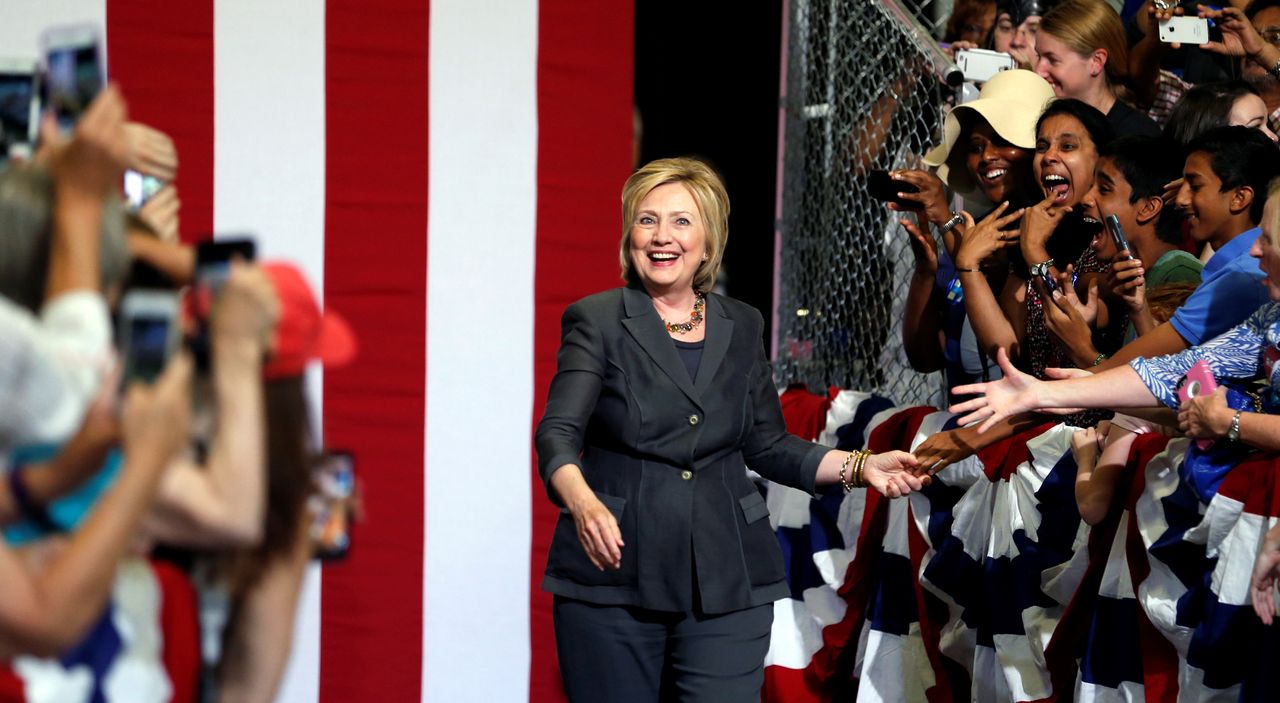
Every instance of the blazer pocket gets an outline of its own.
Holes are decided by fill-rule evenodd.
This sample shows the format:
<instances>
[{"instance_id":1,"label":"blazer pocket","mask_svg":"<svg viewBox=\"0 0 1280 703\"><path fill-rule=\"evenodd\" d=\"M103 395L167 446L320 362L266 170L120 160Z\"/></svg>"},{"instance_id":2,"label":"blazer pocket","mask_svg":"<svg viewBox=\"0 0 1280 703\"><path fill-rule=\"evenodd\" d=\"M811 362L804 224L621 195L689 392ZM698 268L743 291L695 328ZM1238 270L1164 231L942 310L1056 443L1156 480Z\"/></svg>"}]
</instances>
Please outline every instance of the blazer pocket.
<instances>
[{"instance_id":1,"label":"blazer pocket","mask_svg":"<svg viewBox=\"0 0 1280 703\"><path fill-rule=\"evenodd\" d=\"M754 489L751 493L738 499L745 524L741 529L742 551L749 582L754 587L770 586L785 579L782 556L777 539L767 518L769 513L765 498Z\"/></svg>"},{"instance_id":2,"label":"blazer pocket","mask_svg":"<svg viewBox=\"0 0 1280 703\"><path fill-rule=\"evenodd\" d=\"M745 523L749 525L769 515L769 511L764 497L757 491L753 490L751 493L739 499L740 506L742 511Z\"/></svg>"},{"instance_id":3,"label":"blazer pocket","mask_svg":"<svg viewBox=\"0 0 1280 703\"><path fill-rule=\"evenodd\" d=\"M635 561L633 553L635 541L630 535L624 534L626 544L623 548L621 568L617 570L607 568L603 571L598 570L591 562L578 536L574 519L569 510L561 508L548 556L547 575L568 580L584 586L614 586L631 585L635 578ZM619 529L625 533L623 518L627 502L624 498L597 492L596 496L610 511L619 524Z\"/></svg>"}]
</instances>

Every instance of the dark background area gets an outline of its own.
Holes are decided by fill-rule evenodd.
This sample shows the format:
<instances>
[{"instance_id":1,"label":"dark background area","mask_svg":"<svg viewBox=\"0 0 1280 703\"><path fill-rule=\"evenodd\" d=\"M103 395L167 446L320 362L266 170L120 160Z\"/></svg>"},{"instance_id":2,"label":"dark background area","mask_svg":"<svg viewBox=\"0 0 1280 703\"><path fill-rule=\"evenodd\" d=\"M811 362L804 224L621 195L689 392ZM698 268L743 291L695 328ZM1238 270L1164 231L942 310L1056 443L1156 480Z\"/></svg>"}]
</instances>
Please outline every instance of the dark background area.
<instances>
[{"instance_id":1,"label":"dark background area","mask_svg":"<svg viewBox=\"0 0 1280 703\"><path fill-rule=\"evenodd\" d=\"M725 180L731 204L729 243L724 258L728 295L757 307L765 318L767 348L772 340L774 220L777 183L777 142L782 1L744 2L729 0L639 0L636 4L635 41L635 100L644 121L640 163L659 158L694 155L713 163Z\"/></svg>"}]
</instances>

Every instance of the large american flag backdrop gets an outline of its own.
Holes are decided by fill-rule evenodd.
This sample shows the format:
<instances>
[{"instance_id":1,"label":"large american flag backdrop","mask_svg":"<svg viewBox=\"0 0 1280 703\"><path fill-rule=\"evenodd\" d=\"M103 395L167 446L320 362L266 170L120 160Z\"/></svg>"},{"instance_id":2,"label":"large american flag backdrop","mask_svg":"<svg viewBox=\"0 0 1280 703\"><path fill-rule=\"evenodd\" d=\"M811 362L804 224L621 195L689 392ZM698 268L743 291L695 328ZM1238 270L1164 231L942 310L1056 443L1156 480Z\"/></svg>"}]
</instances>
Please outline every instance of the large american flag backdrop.
<instances>
[{"instance_id":1,"label":"large american flag backdrop","mask_svg":"<svg viewBox=\"0 0 1280 703\"><path fill-rule=\"evenodd\" d=\"M530 435L553 371L562 309L577 297L617 284L618 193L630 167L633 13L631 0L327 0L1 0L0 55L36 58L38 33L50 24L87 21L104 28L110 76L124 89L132 117L172 134L180 151L179 191L184 239L245 232L258 236L260 255L300 261L329 305L348 316L360 337L361 354L354 366L311 379L327 444L355 451L369 518L358 528L349 560L309 572L282 701L506 701L560 698L548 597L537 588L555 516L532 469Z\"/></svg>"}]
</instances>

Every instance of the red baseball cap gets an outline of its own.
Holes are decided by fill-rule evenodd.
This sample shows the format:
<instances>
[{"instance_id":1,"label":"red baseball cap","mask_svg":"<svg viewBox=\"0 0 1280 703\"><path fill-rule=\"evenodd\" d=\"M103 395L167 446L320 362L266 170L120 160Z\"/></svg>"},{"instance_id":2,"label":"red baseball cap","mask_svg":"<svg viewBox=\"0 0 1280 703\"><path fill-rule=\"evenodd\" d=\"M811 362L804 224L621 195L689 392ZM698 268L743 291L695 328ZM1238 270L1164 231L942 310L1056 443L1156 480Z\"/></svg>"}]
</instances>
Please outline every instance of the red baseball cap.
<instances>
[{"instance_id":1,"label":"red baseball cap","mask_svg":"<svg viewBox=\"0 0 1280 703\"><path fill-rule=\"evenodd\" d=\"M280 305L280 316L277 328L275 349L263 369L264 378L271 379L302 375L309 361L318 361L328 368L338 367L353 361L357 351L356 336L347 321L335 312L321 310L305 277L297 267L289 263L277 261L262 263L262 269L274 286Z\"/></svg>"}]
</instances>

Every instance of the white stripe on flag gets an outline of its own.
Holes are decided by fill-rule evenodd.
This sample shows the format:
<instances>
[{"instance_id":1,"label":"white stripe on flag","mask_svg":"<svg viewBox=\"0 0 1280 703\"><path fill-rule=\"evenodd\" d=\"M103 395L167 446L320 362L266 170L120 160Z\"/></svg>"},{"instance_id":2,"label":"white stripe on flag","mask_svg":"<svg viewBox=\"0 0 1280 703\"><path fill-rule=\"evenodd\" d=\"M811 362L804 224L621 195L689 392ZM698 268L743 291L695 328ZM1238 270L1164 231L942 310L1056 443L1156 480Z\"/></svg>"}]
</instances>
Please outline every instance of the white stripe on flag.
<instances>
[{"instance_id":1,"label":"white stripe on flag","mask_svg":"<svg viewBox=\"0 0 1280 703\"><path fill-rule=\"evenodd\" d=\"M534 0L483 3L470 0L432 0L430 20L430 96L427 318L427 390L423 654L423 699L433 701L515 701L528 699L531 500L529 472L533 349L533 276L536 231L538 3Z\"/></svg>"},{"instance_id":2,"label":"white stripe on flag","mask_svg":"<svg viewBox=\"0 0 1280 703\"><path fill-rule=\"evenodd\" d=\"M106 0L43 0L39 2L4 0L0 2L0 47L0 57L36 61L40 55L39 39L42 32L50 26L68 24L89 24L96 27L104 37L106 29Z\"/></svg>"},{"instance_id":3,"label":"white stripe on flag","mask_svg":"<svg viewBox=\"0 0 1280 703\"><path fill-rule=\"evenodd\" d=\"M260 259L284 258L297 263L305 272L318 298L323 295L325 198L325 4L304 2L262 3L249 0L221 0L214 4L215 165L214 178L214 227L219 236L242 233L256 235ZM320 582L318 566L310 566L300 600L291 657L277 700L294 703L319 699ZM308 392L316 435L321 436L321 377L318 370L308 374Z\"/></svg>"}]
</instances>

